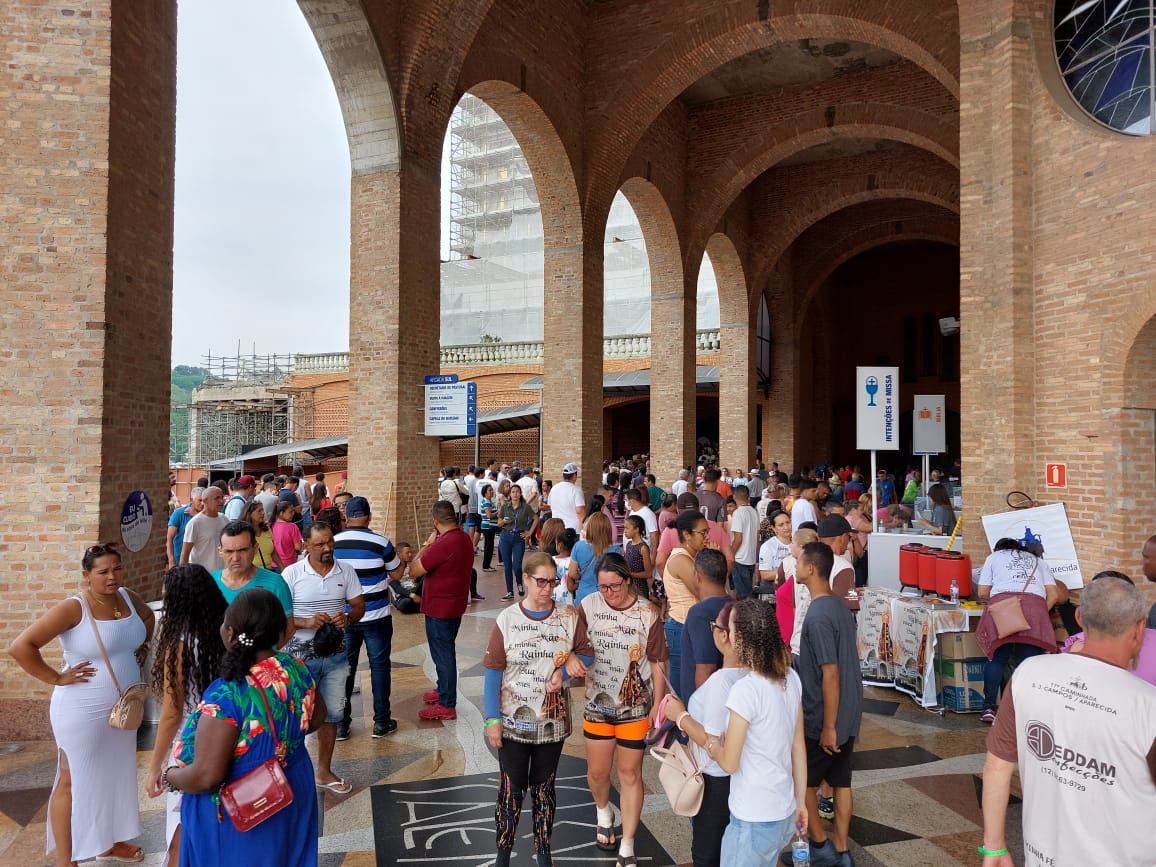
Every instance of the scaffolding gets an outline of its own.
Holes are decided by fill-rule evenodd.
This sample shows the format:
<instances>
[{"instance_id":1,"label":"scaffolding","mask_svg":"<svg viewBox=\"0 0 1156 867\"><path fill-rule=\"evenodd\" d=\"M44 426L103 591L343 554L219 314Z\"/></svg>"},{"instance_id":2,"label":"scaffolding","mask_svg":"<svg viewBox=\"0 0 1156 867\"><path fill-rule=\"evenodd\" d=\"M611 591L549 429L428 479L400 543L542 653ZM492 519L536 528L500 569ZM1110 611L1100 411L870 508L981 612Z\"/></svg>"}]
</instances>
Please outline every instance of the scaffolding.
<instances>
[{"instance_id":1,"label":"scaffolding","mask_svg":"<svg viewBox=\"0 0 1156 867\"><path fill-rule=\"evenodd\" d=\"M293 366L292 356L264 355L238 356L206 356L204 366L208 373L202 384L194 390L189 407L189 463L202 466L231 458L254 448L291 442L295 435L293 393L284 386Z\"/></svg>"}]
</instances>

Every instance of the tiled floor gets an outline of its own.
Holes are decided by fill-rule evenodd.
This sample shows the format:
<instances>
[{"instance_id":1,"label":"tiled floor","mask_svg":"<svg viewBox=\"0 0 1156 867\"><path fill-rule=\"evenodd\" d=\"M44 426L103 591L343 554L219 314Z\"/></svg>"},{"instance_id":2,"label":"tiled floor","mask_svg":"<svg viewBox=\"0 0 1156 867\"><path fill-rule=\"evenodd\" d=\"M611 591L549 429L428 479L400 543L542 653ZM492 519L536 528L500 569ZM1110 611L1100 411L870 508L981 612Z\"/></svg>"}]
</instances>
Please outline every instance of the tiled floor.
<instances>
[{"instance_id":1,"label":"tiled floor","mask_svg":"<svg viewBox=\"0 0 1156 867\"><path fill-rule=\"evenodd\" d=\"M399 863L458 864L462 867L484 867L492 840L492 810L496 761L482 738L482 652L497 614L503 607L500 573L483 573L481 591L488 599L471 607L459 634L460 697L456 722L418 722L417 713L433 677L420 617L396 615L392 711L400 726L389 738L373 740L363 722L355 721L352 739L338 744L333 768L356 785L348 796L323 795L321 863L327 867ZM940 715L919 708L905 695L871 687L855 762L852 852L859 867L922 865L946 867L976 863L975 846L981 842L980 783L986 730L976 716ZM52 742L0 745L0 864L22 867L52 863L44 853L46 803L56 767ZM579 732L565 746L558 820L555 862L614 863L591 845L593 816L582 772L583 742ZM689 822L674 816L658 786L655 762L645 762L647 790L643 822L654 840L639 844L643 867L690 863ZM141 803L145 865L163 862L164 818L162 804L144 795L142 772ZM1018 802L1009 811L1010 844L1019 861ZM153 733L147 728L141 731L138 767L146 767ZM529 845L525 855L514 859L515 865L531 863ZM523 817L521 832L530 833L529 815ZM408 804L436 800L436 808ZM424 792L414 796L416 782Z\"/></svg>"}]
</instances>

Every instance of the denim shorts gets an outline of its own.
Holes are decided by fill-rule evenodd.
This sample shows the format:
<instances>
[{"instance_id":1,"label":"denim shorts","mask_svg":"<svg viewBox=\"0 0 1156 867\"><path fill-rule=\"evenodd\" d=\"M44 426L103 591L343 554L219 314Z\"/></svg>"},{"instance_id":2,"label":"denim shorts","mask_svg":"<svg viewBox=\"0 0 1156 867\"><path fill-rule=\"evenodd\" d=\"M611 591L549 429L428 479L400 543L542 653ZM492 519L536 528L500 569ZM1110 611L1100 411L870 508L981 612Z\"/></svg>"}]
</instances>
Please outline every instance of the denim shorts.
<instances>
[{"instance_id":1,"label":"denim shorts","mask_svg":"<svg viewBox=\"0 0 1156 867\"><path fill-rule=\"evenodd\" d=\"M345 685L349 670L349 664L344 651L325 657L315 657L303 661L316 682L318 690L326 704L326 723L337 723L342 720L345 697Z\"/></svg>"},{"instance_id":2,"label":"denim shorts","mask_svg":"<svg viewBox=\"0 0 1156 867\"><path fill-rule=\"evenodd\" d=\"M793 833L794 812L783 820L767 822L749 822L738 819L732 815L722 838L720 863L733 867L759 867L770 864L777 864L779 853L789 842Z\"/></svg>"}]
</instances>

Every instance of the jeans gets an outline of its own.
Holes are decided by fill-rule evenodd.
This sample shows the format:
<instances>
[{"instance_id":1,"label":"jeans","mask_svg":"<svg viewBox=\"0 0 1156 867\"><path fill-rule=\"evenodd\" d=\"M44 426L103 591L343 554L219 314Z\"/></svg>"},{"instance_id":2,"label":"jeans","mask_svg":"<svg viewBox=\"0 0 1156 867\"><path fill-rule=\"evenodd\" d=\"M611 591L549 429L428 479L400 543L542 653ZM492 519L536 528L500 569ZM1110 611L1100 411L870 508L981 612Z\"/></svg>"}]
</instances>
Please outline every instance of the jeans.
<instances>
[{"instance_id":1,"label":"jeans","mask_svg":"<svg viewBox=\"0 0 1156 867\"><path fill-rule=\"evenodd\" d=\"M499 550L504 570L506 589L508 593L512 593L515 582L520 588L523 582L522 569L522 563L525 550L525 540L521 534L511 531L502 531L499 538Z\"/></svg>"},{"instance_id":2,"label":"jeans","mask_svg":"<svg viewBox=\"0 0 1156 867\"><path fill-rule=\"evenodd\" d=\"M748 822L731 816L723 837L721 848L721 862L730 867L761 867L777 864L780 850L790 841L794 831L794 814L780 820L767 822Z\"/></svg>"},{"instance_id":3,"label":"jeans","mask_svg":"<svg viewBox=\"0 0 1156 867\"><path fill-rule=\"evenodd\" d=\"M754 570L754 565L741 564L736 562L732 567L731 576L731 582L737 597L741 599L751 596Z\"/></svg>"},{"instance_id":4,"label":"jeans","mask_svg":"<svg viewBox=\"0 0 1156 867\"><path fill-rule=\"evenodd\" d=\"M345 685L344 711L341 723L347 727L351 722L351 701L362 644L364 643L370 668L374 716L375 724L385 724L391 717L390 703L391 685L391 645L393 633L393 615L351 625L346 628L346 657L350 666Z\"/></svg>"},{"instance_id":5,"label":"jeans","mask_svg":"<svg viewBox=\"0 0 1156 867\"><path fill-rule=\"evenodd\" d=\"M669 656L669 683L675 694L681 696L680 684L681 664L681 638L684 625L668 617L664 625L664 630Z\"/></svg>"},{"instance_id":6,"label":"jeans","mask_svg":"<svg viewBox=\"0 0 1156 867\"><path fill-rule=\"evenodd\" d=\"M344 699L344 682L348 672L348 662L344 653L340 652L326 657L314 657L304 660L306 667L316 682L318 690L325 702L327 711L325 723L338 723L342 718L342 706Z\"/></svg>"},{"instance_id":7,"label":"jeans","mask_svg":"<svg viewBox=\"0 0 1156 867\"><path fill-rule=\"evenodd\" d=\"M984 672L984 708L995 710L1005 671L1009 665L1016 665L1028 658L1044 653L1043 649L1033 645L1011 642L1001 645L995 652L991 660L985 663Z\"/></svg>"},{"instance_id":8,"label":"jeans","mask_svg":"<svg viewBox=\"0 0 1156 867\"><path fill-rule=\"evenodd\" d=\"M483 569L490 569L492 562L494 550L494 542L496 529L483 529L482 532L484 542L483 549Z\"/></svg>"},{"instance_id":9,"label":"jeans","mask_svg":"<svg viewBox=\"0 0 1156 867\"><path fill-rule=\"evenodd\" d=\"M425 616L425 630L430 653L436 672L436 686L439 696L439 704L447 708L455 708L457 693L456 640L461 623L461 618L437 618Z\"/></svg>"},{"instance_id":10,"label":"jeans","mask_svg":"<svg viewBox=\"0 0 1156 867\"><path fill-rule=\"evenodd\" d=\"M718 867L720 861L721 843L730 818L729 804L730 776L715 776L703 774L704 787L702 803L698 814L691 819L692 829L692 858L694 867Z\"/></svg>"}]
</instances>

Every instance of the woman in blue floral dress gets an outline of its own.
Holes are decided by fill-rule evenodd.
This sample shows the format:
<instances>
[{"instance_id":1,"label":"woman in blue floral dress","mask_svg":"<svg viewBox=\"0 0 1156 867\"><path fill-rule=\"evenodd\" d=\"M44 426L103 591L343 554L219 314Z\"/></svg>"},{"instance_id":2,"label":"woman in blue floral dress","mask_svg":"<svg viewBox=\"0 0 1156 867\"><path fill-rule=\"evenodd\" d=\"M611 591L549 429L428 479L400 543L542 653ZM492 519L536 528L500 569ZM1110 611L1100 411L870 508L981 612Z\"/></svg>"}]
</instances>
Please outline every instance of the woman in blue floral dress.
<instances>
[{"instance_id":1,"label":"woman in blue floral dress","mask_svg":"<svg viewBox=\"0 0 1156 867\"><path fill-rule=\"evenodd\" d=\"M166 784L182 792L180 867L234 862L246 866L312 867L318 862L318 820L312 763L303 739L325 719L326 708L306 667L293 657L273 650L284 643L287 623L281 603L266 589L250 589L239 594L227 610L221 635L228 650L222 663L222 676L207 687L200 704L191 715L175 748L174 763L163 773ZM270 733L265 704L258 689L265 694L278 738L288 748L284 769L294 795L292 804L245 832L239 832L219 802L219 788L244 775L274 755L275 743Z\"/></svg>"}]
</instances>

